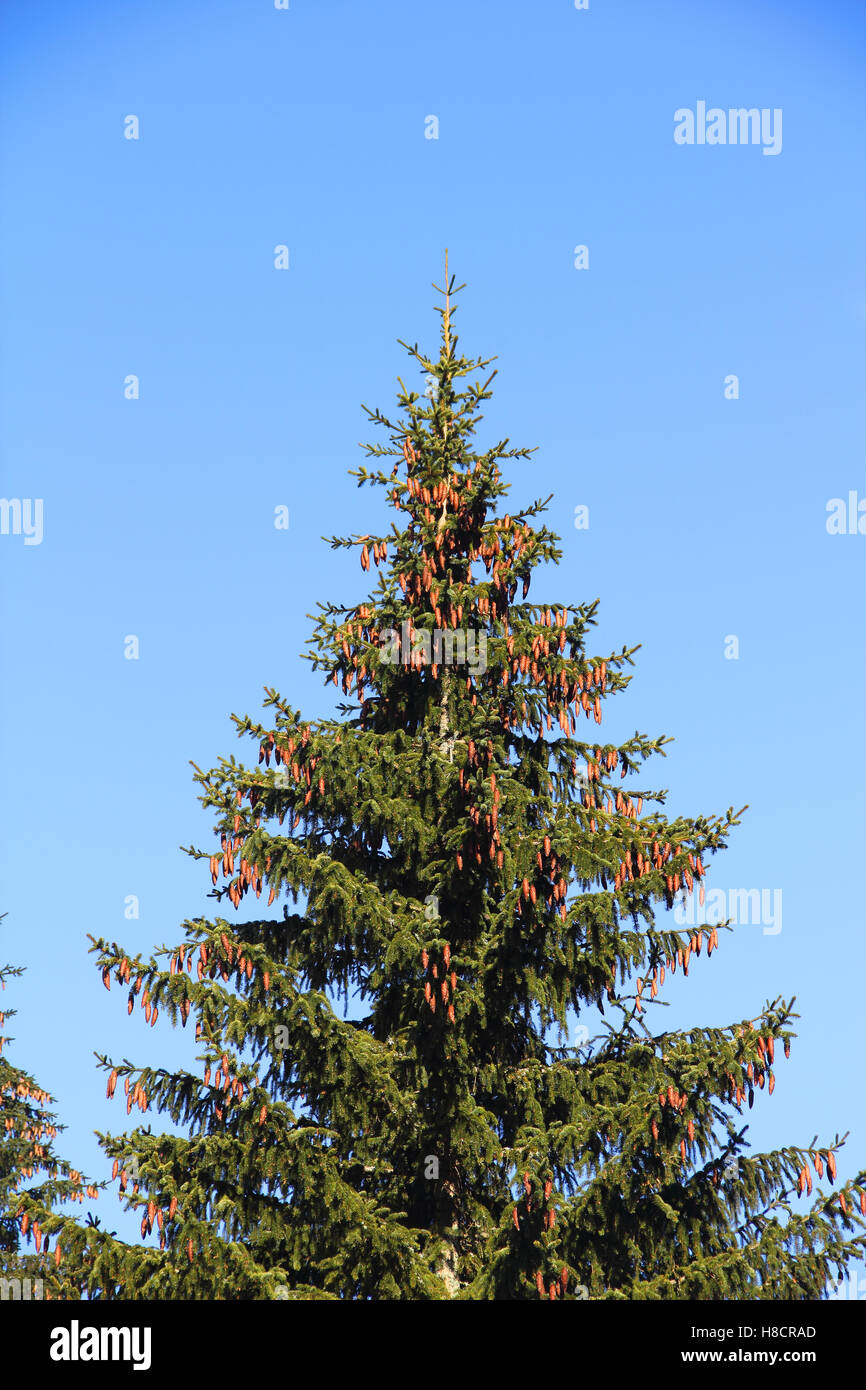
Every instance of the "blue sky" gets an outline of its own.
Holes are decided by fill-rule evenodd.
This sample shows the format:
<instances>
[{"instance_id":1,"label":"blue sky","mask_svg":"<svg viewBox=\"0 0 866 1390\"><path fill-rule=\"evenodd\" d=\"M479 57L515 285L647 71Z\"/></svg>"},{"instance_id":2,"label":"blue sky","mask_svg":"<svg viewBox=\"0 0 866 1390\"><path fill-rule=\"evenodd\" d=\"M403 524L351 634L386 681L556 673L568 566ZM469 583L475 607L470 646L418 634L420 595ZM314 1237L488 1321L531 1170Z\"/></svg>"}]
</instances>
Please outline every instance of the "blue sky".
<instances>
[{"instance_id":1,"label":"blue sky","mask_svg":"<svg viewBox=\"0 0 866 1390\"><path fill-rule=\"evenodd\" d=\"M863 818L858 773L866 679L861 619L866 535L828 535L827 502L865 492L862 391L866 313L863 164L865 13L854 3L645 3L420 5L294 0L285 12L262 0L128 7L6 1L0 14L0 296L0 496L43 501L42 543L0 534L3 927L0 957L29 968L3 1001L19 1010L12 1053L57 1097L66 1154L90 1175L108 1176L92 1131L127 1127L124 1108L107 1102L93 1051L169 1066L193 1058L192 1040L127 1017L121 994L105 994L85 947L87 931L141 950L182 939L181 921L208 913L208 878L177 847L212 843L188 764L255 755L235 738L229 713L257 715L268 684L313 718L331 711L331 696L300 658L316 601L355 602L365 593L355 561L319 538L376 527L381 502L347 477L371 431L360 404L392 410L399 376L416 384L399 337L435 351L445 246L462 292L456 323L465 353L499 356L482 438L540 447L509 473L515 502L555 493L547 523L562 536L562 566L537 578L533 593L571 603L600 597L598 652L642 643L630 690L605 708L610 736L674 734L666 761L649 765L647 785L667 788L673 814L750 806L708 886L782 890L782 931L746 923L669 991L672 1006L655 1025L726 1024L755 1014L768 997L797 995L801 1032L770 1101L762 1094L748 1118L756 1148L852 1133L841 1173L866 1165L866 1121L860 1084ZM674 112L706 107L782 110L782 146L676 144ZM135 1234L112 1200L99 1202L114 1227ZM288 531L273 528L276 505L290 507ZM289 270L274 269L274 247L289 246ZM127 635L139 637L140 659L123 658ZM128 894L140 898L139 920L123 917ZM589 529L574 529L576 506L589 507ZM139 139L123 137L127 116L138 116ZM123 396L128 375L139 377L139 399Z\"/></svg>"}]
</instances>

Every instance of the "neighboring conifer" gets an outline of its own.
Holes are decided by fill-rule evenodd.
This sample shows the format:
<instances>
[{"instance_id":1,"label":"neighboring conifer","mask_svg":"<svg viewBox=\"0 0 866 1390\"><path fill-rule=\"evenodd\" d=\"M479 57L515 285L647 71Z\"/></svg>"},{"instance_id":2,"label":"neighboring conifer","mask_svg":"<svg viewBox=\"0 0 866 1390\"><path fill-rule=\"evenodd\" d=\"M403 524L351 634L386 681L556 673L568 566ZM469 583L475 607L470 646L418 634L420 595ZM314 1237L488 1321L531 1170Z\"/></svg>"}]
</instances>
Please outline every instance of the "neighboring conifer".
<instances>
[{"instance_id":1,"label":"neighboring conifer","mask_svg":"<svg viewBox=\"0 0 866 1390\"><path fill-rule=\"evenodd\" d=\"M0 966L0 1088L0 1296L4 1299L34 1299L62 1296L63 1280L47 1271L56 1271L63 1252L54 1237L64 1218L52 1210L59 1205L97 1199L99 1188L57 1155L54 1142L64 1128L48 1108L53 1099L29 1074L9 1060L9 1044L15 1040L3 1031L18 1012L5 1006L6 981L23 975L23 967ZM75 1297L70 1285L64 1291Z\"/></svg>"}]
</instances>

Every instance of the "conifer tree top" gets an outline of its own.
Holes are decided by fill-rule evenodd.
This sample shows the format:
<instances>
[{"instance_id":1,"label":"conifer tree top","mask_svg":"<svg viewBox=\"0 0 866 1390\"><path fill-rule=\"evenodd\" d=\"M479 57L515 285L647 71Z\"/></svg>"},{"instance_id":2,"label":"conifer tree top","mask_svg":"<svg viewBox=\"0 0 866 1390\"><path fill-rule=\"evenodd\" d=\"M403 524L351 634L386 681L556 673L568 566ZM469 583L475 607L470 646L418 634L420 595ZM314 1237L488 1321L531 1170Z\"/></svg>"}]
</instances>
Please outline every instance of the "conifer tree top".
<instances>
[{"instance_id":1,"label":"conifer tree top","mask_svg":"<svg viewBox=\"0 0 866 1390\"><path fill-rule=\"evenodd\" d=\"M394 517L387 533L329 538L356 553L374 588L347 603L321 602L307 655L343 697L333 716L306 718L274 689L266 690L267 724L233 715L239 737L252 738L258 761L249 767L231 757L196 775L219 845L187 852L208 864L216 916L186 921L183 936L147 959L101 938L92 943L106 986L118 981L149 1021L195 1022L199 1070L170 1073L102 1057L111 1096L122 1079L128 1110L166 1112L189 1136L142 1130L102 1139L126 1202L142 1212L142 1248L65 1231L69 1280L138 1297L439 1298L813 1298L863 1245L866 1173L816 1197L804 1215L793 1201L818 1179L834 1180L840 1139L749 1156L743 1108L776 1088L777 1049L790 1050L794 1001L775 1000L731 1026L653 1033L648 1024L670 974L709 968L728 924L681 929L668 915L677 900L703 899L705 875L742 813L668 817L646 766L664 752L667 736L607 737L607 704L628 685L637 646L609 652L592 649L597 601L532 601L535 568L563 557L542 519L549 497L510 507L502 464L531 456L506 438L481 451L474 442L495 373L473 380L495 360L458 355L453 280L446 267L438 358L401 344L431 384L429 396L400 385L396 418L366 411L384 434L352 477L383 489ZM602 1012L601 1033L581 1048L566 1045L570 1022Z\"/></svg>"}]
</instances>

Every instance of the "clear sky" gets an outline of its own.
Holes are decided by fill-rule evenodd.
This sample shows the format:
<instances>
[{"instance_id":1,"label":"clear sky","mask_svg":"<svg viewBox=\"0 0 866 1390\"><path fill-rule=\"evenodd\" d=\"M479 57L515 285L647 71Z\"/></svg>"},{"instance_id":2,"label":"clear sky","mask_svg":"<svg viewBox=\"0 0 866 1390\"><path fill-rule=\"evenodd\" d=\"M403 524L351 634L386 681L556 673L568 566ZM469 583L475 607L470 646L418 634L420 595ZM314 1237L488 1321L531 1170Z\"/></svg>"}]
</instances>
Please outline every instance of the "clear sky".
<instances>
[{"instance_id":1,"label":"clear sky","mask_svg":"<svg viewBox=\"0 0 866 1390\"><path fill-rule=\"evenodd\" d=\"M445 246L463 291L456 322L466 354L498 354L496 388L480 438L540 448L511 471L513 505L554 492L547 523L562 536L562 567L538 576L532 594L571 603L600 597L598 653L642 643L631 688L605 708L608 736L674 734L666 761L649 765L646 785L669 788L671 812L709 813L750 804L728 852L712 861L710 888L781 890L782 922L747 922L675 984L653 1026L725 1024L753 1016L769 997L797 995L801 1036L748 1117L756 1148L852 1134L839 1166L843 1175L866 1164L862 1068L862 749L866 675L862 615L866 534L828 534L828 502L866 499L863 447L865 11L859 3L771 0L543 3L322 0L116 3L6 0L0 11L0 496L42 509L41 531L0 534L2 877L0 958L28 967L3 1000L19 1010L11 1055L57 1097L64 1154L93 1177L109 1176L92 1131L128 1127L122 1102L107 1103L93 1052L171 1067L193 1059L192 1038L127 1017L122 991L105 992L86 948L88 931L141 951L182 940L181 921L210 913L208 876L178 849L213 844L188 763L257 755L234 735L229 713L257 715L268 684L314 719L332 710L331 692L300 658L316 601L355 602L366 592L357 562L319 538L376 527L382 503L346 475L372 437L360 404L393 410L397 375L423 389L397 337L435 349ZM675 113L756 108L775 121L775 144L677 143ZM116 1229L136 1234L112 1199L98 1203ZM278 505L289 506L288 530L273 527ZM127 637L139 638L139 659L124 658Z\"/></svg>"}]
</instances>

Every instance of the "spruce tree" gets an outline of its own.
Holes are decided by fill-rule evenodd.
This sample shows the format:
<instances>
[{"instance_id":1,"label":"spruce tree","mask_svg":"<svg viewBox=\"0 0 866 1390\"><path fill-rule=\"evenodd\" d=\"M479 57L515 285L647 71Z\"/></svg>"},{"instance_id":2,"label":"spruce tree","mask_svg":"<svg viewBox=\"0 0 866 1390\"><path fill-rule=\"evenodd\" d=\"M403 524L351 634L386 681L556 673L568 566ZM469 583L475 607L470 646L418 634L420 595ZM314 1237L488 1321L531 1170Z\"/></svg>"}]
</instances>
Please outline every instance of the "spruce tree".
<instances>
[{"instance_id":1,"label":"spruce tree","mask_svg":"<svg viewBox=\"0 0 866 1390\"><path fill-rule=\"evenodd\" d=\"M639 733L619 744L603 737L605 703L627 687L636 646L611 653L592 648L598 602L529 601L536 567L560 561L557 538L540 520L550 498L506 510L502 465L533 453L503 440L478 453L473 440L496 372L456 351L454 285L446 268L438 358L401 344L434 387L430 396L400 386L397 418L366 412L384 434L352 477L383 490L394 516L388 532L330 538L378 571L374 587L356 603L320 603L307 657L344 697L331 717L307 718L272 688L266 691L266 723L233 716L239 737L252 738L259 760L195 770L203 805L214 813L218 846L186 851L208 866L216 915L184 922L183 936L145 960L102 938L92 941L106 988L116 981L150 1021L194 1022L201 1070L168 1072L100 1057L111 1095L120 1083L128 1111L165 1114L182 1133L153 1133L149 1124L102 1140L126 1203L141 1214L142 1247L74 1224L60 1233L69 1283L103 1297L415 1299L817 1299L863 1248L866 1172L834 1187L840 1138L749 1154L743 1108L773 1093L779 1054L789 1055L794 1001L775 1000L731 1026L652 1033L646 1019L671 973L710 968L718 927L677 928L670 909L696 892L742 813L668 817L643 768L668 742ZM598 1036L578 1049L567 1044L569 1021L600 1017ZM254 898L283 911L241 923L236 910Z\"/></svg>"},{"instance_id":2,"label":"spruce tree","mask_svg":"<svg viewBox=\"0 0 866 1390\"><path fill-rule=\"evenodd\" d=\"M55 1140L65 1127L57 1123L56 1114L48 1108L53 1098L30 1075L9 1060L9 1046L15 1039L3 1031L18 1011L6 1007L5 998L0 1013L0 1117L3 1123L0 1139L0 1281L3 1299L34 1299L57 1296L62 1281L56 1272L63 1253L50 1238L62 1220L53 1210L57 1205L95 1200L100 1189L56 1153ZM21 966L0 965L0 990L5 993L7 981L23 975Z\"/></svg>"}]
</instances>

